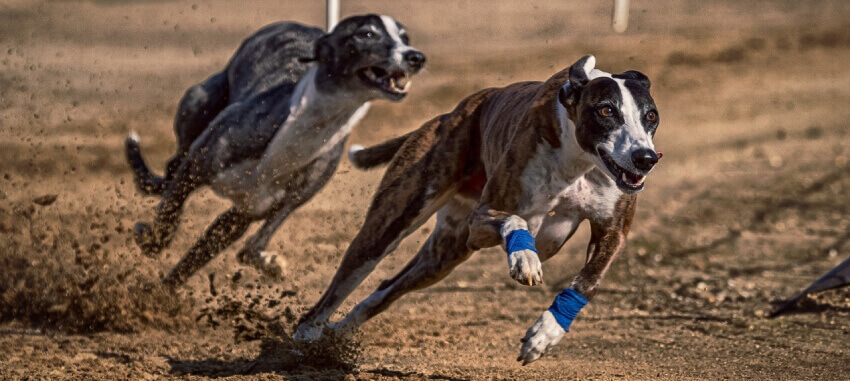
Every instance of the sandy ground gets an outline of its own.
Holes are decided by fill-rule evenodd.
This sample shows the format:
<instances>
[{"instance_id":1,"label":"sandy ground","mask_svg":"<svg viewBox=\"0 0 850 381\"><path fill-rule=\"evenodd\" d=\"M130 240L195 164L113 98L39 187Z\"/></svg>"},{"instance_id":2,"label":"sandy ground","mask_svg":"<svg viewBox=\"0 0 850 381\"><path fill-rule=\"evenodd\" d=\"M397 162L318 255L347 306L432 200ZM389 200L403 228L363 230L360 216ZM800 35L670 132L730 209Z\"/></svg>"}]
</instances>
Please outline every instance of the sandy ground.
<instances>
[{"instance_id":1,"label":"sandy ground","mask_svg":"<svg viewBox=\"0 0 850 381\"><path fill-rule=\"evenodd\" d=\"M547 357L525 368L514 362L523 333L582 264L588 235L586 225L544 268L545 285L530 289L510 280L501 250L483 250L438 285L406 297L365 326L355 348L325 347L307 358L293 355L287 337L296 318L318 298L357 229L382 171L357 172L344 162L329 187L287 221L269 246L289 258L287 279L273 284L235 262L234 249L226 250L175 296L152 287L227 203L204 190L190 200L177 240L159 261L140 256L129 232L136 220L150 220L156 200L136 194L122 153L122 139L131 128L141 132L145 156L159 169L173 150L171 119L184 89L220 69L243 37L267 23L283 19L321 25L324 11L317 1L51 1L0 1L0 332L0 379L137 379L221 377L271 379L846 379L850 374L850 290L836 290L806 299L795 313L775 320L765 318L771 308L850 255L850 134L846 131L850 120L850 2L754 1L633 1L630 28L623 36L611 33L609 2L559 1L343 1L343 14L375 12L393 15L408 26L414 44L430 56L426 71L415 79L411 96L399 105L377 101L350 141L367 145L411 130L477 89L524 80L542 80L589 52L597 56L600 68L615 72L636 68L650 76L662 120L655 144L665 155L641 196L628 248L561 344ZM401 267L428 235L430 224L404 242L342 307L345 312Z\"/></svg>"}]
</instances>

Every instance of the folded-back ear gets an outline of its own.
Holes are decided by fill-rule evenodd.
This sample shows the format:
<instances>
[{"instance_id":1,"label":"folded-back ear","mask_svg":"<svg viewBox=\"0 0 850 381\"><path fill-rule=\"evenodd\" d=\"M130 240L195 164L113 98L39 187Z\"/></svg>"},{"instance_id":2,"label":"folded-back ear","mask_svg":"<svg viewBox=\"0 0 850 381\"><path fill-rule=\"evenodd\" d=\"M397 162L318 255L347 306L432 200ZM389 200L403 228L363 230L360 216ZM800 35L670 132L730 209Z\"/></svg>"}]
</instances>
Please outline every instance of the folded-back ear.
<instances>
[{"instance_id":1,"label":"folded-back ear","mask_svg":"<svg viewBox=\"0 0 850 381\"><path fill-rule=\"evenodd\" d=\"M326 34L316 40L314 47L314 56L315 60L322 62L328 62L332 60L334 55L334 50L330 41L330 34Z\"/></svg>"},{"instance_id":2,"label":"folded-back ear","mask_svg":"<svg viewBox=\"0 0 850 381\"><path fill-rule=\"evenodd\" d=\"M640 72L634 70L630 70L617 75L613 75L614 78L628 79L637 81L648 90L651 86L651 82L647 76Z\"/></svg>"},{"instance_id":3,"label":"folded-back ear","mask_svg":"<svg viewBox=\"0 0 850 381\"><path fill-rule=\"evenodd\" d=\"M569 82L573 91L579 89L588 83L591 70L595 69L595 57L592 55L586 55L577 61L570 67L569 76Z\"/></svg>"},{"instance_id":4,"label":"folded-back ear","mask_svg":"<svg viewBox=\"0 0 850 381\"><path fill-rule=\"evenodd\" d=\"M559 102L566 107L572 104L571 91L571 86L569 82L568 82L559 89L558 98Z\"/></svg>"}]
</instances>

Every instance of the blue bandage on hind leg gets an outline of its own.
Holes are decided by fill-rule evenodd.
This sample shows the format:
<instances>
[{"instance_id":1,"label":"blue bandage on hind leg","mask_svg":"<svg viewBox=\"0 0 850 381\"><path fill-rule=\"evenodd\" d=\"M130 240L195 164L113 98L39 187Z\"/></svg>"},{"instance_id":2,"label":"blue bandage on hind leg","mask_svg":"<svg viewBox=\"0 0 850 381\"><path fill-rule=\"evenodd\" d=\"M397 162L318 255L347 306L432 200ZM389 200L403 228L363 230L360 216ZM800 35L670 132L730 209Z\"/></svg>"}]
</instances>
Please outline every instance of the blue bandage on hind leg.
<instances>
[{"instance_id":1,"label":"blue bandage on hind leg","mask_svg":"<svg viewBox=\"0 0 850 381\"><path fill-rule=\"evenodd\" d=\"M580 310L588 303L588 300L574 289L570 288L567 288L557 295L553 303L548 310L552 313L558 323L565 331L569 331L570 325L577 315Z\"/></svg>"},{"instance_id":2,"label":"blue bandage on hind leg","mask_svg":"<svg viewBox=\"0 0 850 381\"><path fill-rule=\"evenodd\" d=\"M530 250L537 253L534 239L528 230L521 229L517 229L509 233L505 240L507 253L509 254L513 252L524 250Z\"/></svg>"}]
</instances>

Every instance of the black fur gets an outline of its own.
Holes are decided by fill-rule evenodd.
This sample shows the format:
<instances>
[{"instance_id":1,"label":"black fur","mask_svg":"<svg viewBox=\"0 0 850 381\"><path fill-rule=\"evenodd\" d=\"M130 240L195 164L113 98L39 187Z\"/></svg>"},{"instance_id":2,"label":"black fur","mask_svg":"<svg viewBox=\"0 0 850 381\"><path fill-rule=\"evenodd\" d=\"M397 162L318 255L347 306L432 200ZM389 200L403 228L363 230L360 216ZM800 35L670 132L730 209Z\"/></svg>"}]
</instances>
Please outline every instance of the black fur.
<instances>
[{"instance_id":1,"label":"black fur","mask_svg":"<svg viewBox=\"0 0 850 381\"><path fill-rule=\"evenodd\" d=\"M145 255L157 255L172 241L185 200L199 187L210 184L215 176L242 162L262 158L269 144L289 118L295 89L311 68L315 70L315 90L321 94L337 94L339 99L354 100L342 109L334 109L317 122L319 128L338 128L365 102L381 97L396 101L401 100L406 93L388 85L397 79L417 73L424 62L424 55L404 44L397 44L389 34L380 15L365 15L346 18L329 34L324 34L320 29L287 22L266 26L244 41L224 70L188 90L180 102L174 125L178 149L168 164L165 177L156 177L144 162L137 139L128 138L126 145L127 159L136 176L135 183L144 194L162 194L154 224L136 223L133 236ZM271 205L237 204L214 223L164 280L167 285L176 286L241 236L252 221L266 220L264 225L240 253L240 258L249 258L263 251L270 237L290 213L315 195L332 176L340 159L347 136L312 161L281 174L287 176L279 183L270 183L284 197L271 199ZM404 61L392 60L394 48L406 53ZM321 107L334 108L334 104L317 104ZM401 41L408 40L402 33Z\"/></svg>"},{"instance_id":2,"label":"black fur","mask_svg":"<svg viewBox=\"0 0 850 381\"><path fill-rule=\"evenodd\" d=\"M398 151L411 135L411 132L379 144L354 152L349 155L349 159L356 168L361 169L371 169L387 163L391 160Z\"/></svg>"}]
</instances>

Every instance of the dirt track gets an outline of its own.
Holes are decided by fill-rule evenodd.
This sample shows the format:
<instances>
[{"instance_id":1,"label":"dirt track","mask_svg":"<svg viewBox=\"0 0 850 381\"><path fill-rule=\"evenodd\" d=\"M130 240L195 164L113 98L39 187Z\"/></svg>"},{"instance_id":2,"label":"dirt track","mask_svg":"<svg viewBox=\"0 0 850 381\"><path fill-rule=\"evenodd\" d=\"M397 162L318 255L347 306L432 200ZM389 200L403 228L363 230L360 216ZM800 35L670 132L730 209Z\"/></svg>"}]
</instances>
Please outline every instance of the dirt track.
<instances>
[{"instance_id":1,"label":"dirt track","mask_svg":"<svg viewBox=\"0 0 850 381\"><path fill-rule=\"evenodd\" d=\"M347 245L356 232L382 171L356 172L345 162L329 187L287 221L269 246L289 258L288 279L274 285L237 264L231 248L200 272L180 295L168 295L150 284L167 271L226 203L205 190L191 199L177 240L159 261L141 257L129 233L136 220L150 220L156 200L135 193L123 156L121 141L131 128L142 134L144 154L160 169L174 148L170 121L184 89L221 68L242 38L263 25L283 18L321 25L323 10L315 1L37 2L10 0L0 5L0 300L0 378L135 379L173 377L413 379L720 379L846 379L850 373L850 289L833 291L805 300L798 312L779 319L764 318L771 307L850 255L850 107L850 3L846 2L734 1L633 2L628 33L615 36L610 29L610 4L572 1L479 2L343 1L343 14L370 12L391 14L408 26L414 45L430 55L426 71L414 80L411 97L399 104L376 102L351 139L366 145L409 131L477 89L524 80L542 80L586 53L596 54L600 67L610 71L637 69L649 75L662 120L655 144L665 155L641 196L627 252L616 262L599 293L551 355L525 368L514 362L522 334L581 265L588 236L586 226L545 266L543 287L522 287L509 278L501 250L481 251L438 285L405 297L365 327L357 348L358 360L294 357L286 340L295 319L320 296ZM427 226L407 240L341 308L346 311L403 266L430 232Z\"/></svg>"}]
</instances>

